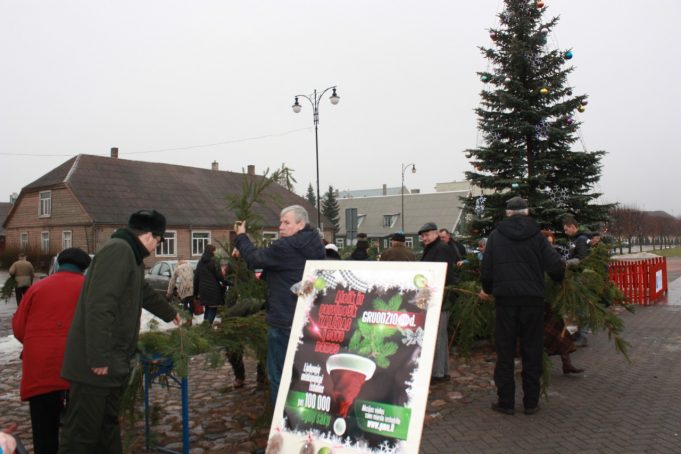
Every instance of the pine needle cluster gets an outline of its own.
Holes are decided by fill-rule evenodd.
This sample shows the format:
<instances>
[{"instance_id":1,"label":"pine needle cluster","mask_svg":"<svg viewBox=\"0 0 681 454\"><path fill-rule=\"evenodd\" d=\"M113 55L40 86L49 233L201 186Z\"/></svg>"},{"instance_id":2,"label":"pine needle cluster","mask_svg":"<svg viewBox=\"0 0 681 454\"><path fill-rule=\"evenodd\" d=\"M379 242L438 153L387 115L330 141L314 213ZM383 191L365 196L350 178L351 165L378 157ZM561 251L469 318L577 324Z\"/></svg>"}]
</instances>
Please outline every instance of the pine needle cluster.
<instances>
[{"instance_id":1,"label":"pine needle cluster","mask_svg":"<svg viewBox=\"0 0 681 454\"><path fill-rule=\"evenodd\" d=\"M355 352L362 356L370 358L375 362L378 367L385 368L389 367L390 363L389 357L396 353L399 347L398 343L387 340L399 332L399 329L382 325L372 325L359 320L355 331L350 340L348 347L349 351ZM402 295L396 294L387 302L379 298L375 299L372 303L374 309L382 311L398 311L402 303Z\"/></svg>"}]
</instances>

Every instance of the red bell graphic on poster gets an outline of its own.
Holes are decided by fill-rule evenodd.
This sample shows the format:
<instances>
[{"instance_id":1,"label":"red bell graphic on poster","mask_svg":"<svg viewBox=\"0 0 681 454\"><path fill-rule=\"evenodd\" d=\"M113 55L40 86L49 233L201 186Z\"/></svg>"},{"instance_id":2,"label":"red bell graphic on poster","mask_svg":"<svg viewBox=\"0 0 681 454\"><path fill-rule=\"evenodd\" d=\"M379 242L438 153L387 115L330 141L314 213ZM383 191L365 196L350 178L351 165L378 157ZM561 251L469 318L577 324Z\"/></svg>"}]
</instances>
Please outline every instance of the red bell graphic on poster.
<instances>
[{"instance_id":1,"label":"red bell graphic on poster","mask_svg":"<svg viewBox=\"0 0 681 454\"><path fill-rule=\"evenodd\" d=\"M371 360L358 355L345 353L341 353L329 357L326 364L327 371L330 375L334 386L332 393L332 397L338 409L339 419L347 417L348 412L362 388L365 382L371 379L376 369L376 364ZM339 424L338 419L333 429L342 429L336 431L338 435L342 434L345 428L345 424Z\"/></svg>"}]
</instances>

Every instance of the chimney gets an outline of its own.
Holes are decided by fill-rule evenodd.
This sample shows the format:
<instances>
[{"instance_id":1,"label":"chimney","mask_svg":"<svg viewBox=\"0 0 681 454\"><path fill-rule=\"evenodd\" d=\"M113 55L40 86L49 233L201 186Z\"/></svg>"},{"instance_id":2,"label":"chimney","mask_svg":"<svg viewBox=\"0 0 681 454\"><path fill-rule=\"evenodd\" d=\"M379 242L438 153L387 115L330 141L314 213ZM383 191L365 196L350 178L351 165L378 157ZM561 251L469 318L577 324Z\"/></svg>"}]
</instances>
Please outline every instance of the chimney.
<instances>
[{"instance_id":1,"label":"chimney","mask_svg":"<svg viewBox=\"0 0 681 454\"><path fill-rule=\"evenodd\" d=\"M247 174L250 175L255 175L255 165L248 165L247 168Z\"/></svg>"},{"instance_id":2,"label":"chimney","mask_svg":"<svg viewBox=\"0 0 681 454\"><path fill-rule=\"evenodd\" d=\"M385 196L387 195L387 186L388 185L384 184L382 186L382 195Z\"/></svg>"},{"instance_id":3,"label":"chimney","mask_svg":"<svg viewBox=\"0 0 681 454\"><path fill-rule=\"evenodd\" d=\"M110 151L110 157L113 158L118 158L118 148L116 147L112 147Z\"/></svg>"},{"instance_id":4,"label":"chimney","mask_svg":"<svg viewBox=\"0 0 681 454\"><path fill-rule=\"evenodd\" d=\"M216 171L220 170L219 169L219 165L217 161L213 161L211 165L211 170Z\"/></svg>"}]
</instances>

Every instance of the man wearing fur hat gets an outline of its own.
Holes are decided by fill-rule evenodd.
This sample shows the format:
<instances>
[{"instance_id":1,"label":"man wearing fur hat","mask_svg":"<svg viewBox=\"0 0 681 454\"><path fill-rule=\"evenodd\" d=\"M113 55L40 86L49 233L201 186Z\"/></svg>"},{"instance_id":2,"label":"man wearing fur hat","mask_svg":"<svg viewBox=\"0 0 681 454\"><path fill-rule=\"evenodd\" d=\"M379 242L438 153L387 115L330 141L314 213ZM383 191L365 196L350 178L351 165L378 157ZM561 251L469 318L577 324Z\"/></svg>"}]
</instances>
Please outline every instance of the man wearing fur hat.
<instances>
[{"instance_id":1,"label":"man wearing fur hat","mask_svg":"<svg viewBox=\"0 0 681 454\"><path fill-rule=\"evenodd\" d=\"M172 321L178 326L181 318L162 296L156 293L144 280L144 260L163 239L166 223L165 216L154 210L142 210L131 214L127 227L116 230L109 241L97 252L91 264L79 298L67 340L62 375L70 384L70 396L58 453L122 453L122 447L118 417L121 396L127 384L138 340L142 307L167 322Z\"/></svg>"},{"instance_id":2,"label":"man wearing fur hat","mask_svg":"<svg viewBox=\"0 0 681 454\"><path fill-rule=\"evenodd\" d=\"M385 250L380 257L380 261L416 261L416 255L404 245L406 240L404 233L396 232L391 237L391 247Z\"/></svg>"},{"instance_id":3,"label":"man wearing fur hat","mask_svg":"<svg viewBox=\"0 0 681 454\"><path fill-rule=\"evenodd\" d=\"M481 266L481 298L487 299L489 294L494 294L496 310L495 343L497 356L494 377L498 398L492 405L492 410L509 415L514 414L515 398L514 361L517 340L519 340L522 363L522 373L524 414L531 415L537 412L543 360L543 347L545 296L544 275L545 271L555 281L562 281L565 271L565 265L561 257L543 235L534 219L530 218L527 200L517 196L507 200L506 217L489 236L487 242Z\"/></svg>"}]
</instances>

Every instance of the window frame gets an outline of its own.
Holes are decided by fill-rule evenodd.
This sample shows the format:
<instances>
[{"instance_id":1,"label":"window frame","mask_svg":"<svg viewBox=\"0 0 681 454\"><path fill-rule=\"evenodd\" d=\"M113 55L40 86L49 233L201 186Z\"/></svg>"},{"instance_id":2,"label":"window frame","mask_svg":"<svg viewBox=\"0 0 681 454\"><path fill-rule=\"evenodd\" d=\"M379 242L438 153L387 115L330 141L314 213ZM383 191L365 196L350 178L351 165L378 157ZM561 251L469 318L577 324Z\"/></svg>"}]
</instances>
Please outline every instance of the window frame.
<instances>
[{"instance_id":1,"label":"window frame","mask_svg":"<svg viewBox=\"0 0 681 454\"><path fill-rule=\"evenodd\" d=\"M38 214L40 218L46 218L51 217L51 190L44 191L39 191L39 212Z\"/></svg>"},{"instance_id":2,"label":"window frame","mask_svg":"<svg viewBox=\"0 0 681 454\"><path fill-rule=\"evenodd\" d=\"M277 231L263 231L262 234L262 247L266 247L270 245L275 241L279 239L279 232Z\"/></svg>"},{"instance_id":3,"label":"window frame","mask_svg":"<svg viewBox=\"0 0 681 454\"><path fill-rule=\"evenodd\" d=\"M158 245L155 251L155 257L177 257L177 231L171 230L166 230L164 236L164 240L160 243ZM172 248L170 247L172 244Z\"/></svg>"},{"instance_id":4,"label":"window frame","mask_svg":"<svg viewBox=\"0 0 681 454\"><path fill-rule=\"evenodd\" d=\"M50 236L49 231L41 231L41 241L40 245L41 251L44 254L49 254L50 248Z\"/></svg>"},{"instance_id":5,"label":"window frame","mask_svg":"<svg viewBox=\"0 0 681 454\"><path fill-rule=\"evenodd\" d=\"M70 230L66 230L62 231L62 250L73 247L73 232ZM68 240L67 238L68 235Z\"/></svg>"},{"instance_id":6,"label":"window frame","mask_svg":"<svg viewBox=\"0 0 681 454\"><path fill-rule=\"evenodd\" d=\"M20 249L25 252L28 248L29 244L29 236L28 232L21 232L20 235Z\"/></svg>"},{"instance_id":7,"label":"window frame","mask_svg":"<svg viewBox=\"0 0 681 454\"><path fill-rule=\"evenodd\" d=\"M211 231L207 230L197 230L191 232L191 256L201 256L205 250L205 246L211 243L211 239L212 235ZM197 238L196 235L199 234L207 234L207 238ZM201 247L199 248L197 247L198 245L197 241L201 240Z\"/></svg>"}]
</instances>

